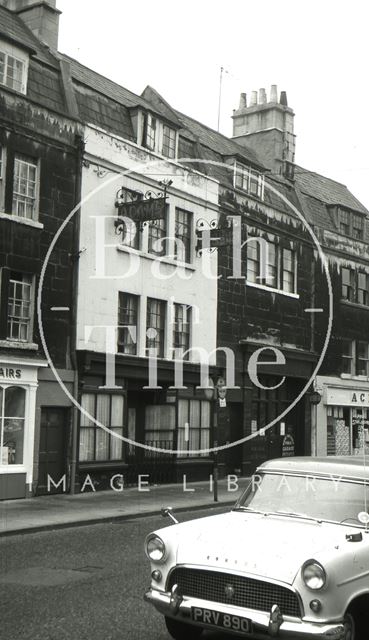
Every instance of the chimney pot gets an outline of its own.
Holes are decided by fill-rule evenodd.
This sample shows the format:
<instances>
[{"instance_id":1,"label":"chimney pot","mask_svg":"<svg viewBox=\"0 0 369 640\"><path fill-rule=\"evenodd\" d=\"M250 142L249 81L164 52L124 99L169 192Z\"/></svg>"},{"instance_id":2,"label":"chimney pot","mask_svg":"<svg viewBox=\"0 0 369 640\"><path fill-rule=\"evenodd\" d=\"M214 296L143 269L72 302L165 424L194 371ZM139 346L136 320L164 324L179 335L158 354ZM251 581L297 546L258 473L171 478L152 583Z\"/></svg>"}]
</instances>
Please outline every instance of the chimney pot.
<instances>
[{"instance_id":1,"label":"chimney pot","mask_svg":"<svg viewBox=\"0 0 369 640\"><path fill-rule=\"evenodd\" d=\"M246 93L242 93L241 92L240 97L239 109L243 109L247 107L247 98Z\"/></svg>"},{"instance_id":2,"label":"chimney pot","mask_svg":"<svg viewBox=\"0 0 369 640\"><path fill-rule=\"evenodd\" d=\"M250 106L254 106L257 105L257 91L252 91L251 94Z\"/></svg>"},{"instance_id":3,"label":"chimney pot","mask_svg":"<svg viewBox=\"0 0 369 640\"><path fill-rule=\"evenodd\" d=\"M278 102L277 91L277 86L278 85L274 84L272 86L271 84L270 98L270 102L276 103Z\"/></svg>"},{"instance_id":4,"label":"chimney pot","mask_svg":"<svg viewBox=\"0 0 369 640\"><path fill-rule=\"evenodd\" d=\"M259 91L259 104L264 104L267 102L267 98L265 88L260 88Z\"/></svg>"},{"instance_id":5,"label":"chimney pot","mask_svg":"<svg viewBox=\"0 0 369 640\"><path fill-rule=\"evenodd\" d=\"M280 104L284 106L288 106L287 95L286 91L281 91L280 98Z\"/></svg>"}]
</instances>

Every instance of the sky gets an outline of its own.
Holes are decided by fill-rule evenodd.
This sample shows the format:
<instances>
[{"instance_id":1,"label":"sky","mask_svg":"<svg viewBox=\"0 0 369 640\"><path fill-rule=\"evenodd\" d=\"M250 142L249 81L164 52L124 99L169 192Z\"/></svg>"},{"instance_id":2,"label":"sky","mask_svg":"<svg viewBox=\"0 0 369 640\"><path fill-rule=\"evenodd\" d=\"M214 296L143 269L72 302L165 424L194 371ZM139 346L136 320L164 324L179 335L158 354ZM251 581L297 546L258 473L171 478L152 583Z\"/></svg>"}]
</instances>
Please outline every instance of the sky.
<instances>
[{"instance_id":1,"label":"sky","mask_svg":"<svg viewBox=\"0 0 369 640\"><path fill-rule=\"evenodd\" d=\"M57 0L57 6L61 11L58 49L139 95L150 84L175 108L213 128L217 128L221 68L223 66L220 117L220 131L227 136L232 136L232 111L239 106L240 93L266 88L268 95L272 84L287 92L288 104L295 111L296 163L347 185L351 192L369 209L369 80L368 76L369 4L366 0L246 0L135 0Z\"/></svg>"}]
</instances>

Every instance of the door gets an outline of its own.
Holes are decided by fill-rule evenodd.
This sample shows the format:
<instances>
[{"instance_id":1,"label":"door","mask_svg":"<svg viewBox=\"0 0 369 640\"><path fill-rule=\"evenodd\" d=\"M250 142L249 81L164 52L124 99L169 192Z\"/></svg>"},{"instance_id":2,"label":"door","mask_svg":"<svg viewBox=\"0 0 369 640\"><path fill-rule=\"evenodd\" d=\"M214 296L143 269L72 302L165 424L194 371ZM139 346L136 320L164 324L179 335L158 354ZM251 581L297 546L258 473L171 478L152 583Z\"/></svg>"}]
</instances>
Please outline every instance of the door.
<instances>
[{"instance_id":1,"label":"door","mask_svg":"<svg viewBox=\"0 0 369 640\"><path fill-rule=\"evenodd\" d=\"M37 495L44 495L52 493L63 493L66 489L66 478L63 483L63 477L66 472L66 452L67 434L69 433L70 417L70 410L58 407L41 407L41 425L40 438L39 461L39 476L37 490Z\"/></svg>"}]
</instances>

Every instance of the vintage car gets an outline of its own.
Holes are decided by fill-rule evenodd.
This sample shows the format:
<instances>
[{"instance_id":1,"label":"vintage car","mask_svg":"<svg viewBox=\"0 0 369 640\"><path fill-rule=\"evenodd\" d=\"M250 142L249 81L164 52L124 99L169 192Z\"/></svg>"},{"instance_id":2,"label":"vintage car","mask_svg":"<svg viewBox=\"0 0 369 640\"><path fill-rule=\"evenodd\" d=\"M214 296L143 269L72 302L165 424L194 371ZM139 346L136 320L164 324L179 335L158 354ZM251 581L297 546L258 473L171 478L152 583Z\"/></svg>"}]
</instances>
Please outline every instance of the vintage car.
<instances>
[{"instance_id":1,"label":"vintage car","mask_svg":"<svg viewBox=\"0 0 369 640\"><path fill-rule=\"evenodd\" d=\"M146 554L151 563L151 585L144 597L163 615L170 635L177 640L191 640L199 637L205 629L221 629L226 636L230 633L251 638L328 638L332 640L368 640L369 633L369 459L355 457L285 458L269 461L259 467L233 509L229 512L178 524L169 507L165 511L176 524L148 534L145 544Z\"/></svg>"}]
</instances>

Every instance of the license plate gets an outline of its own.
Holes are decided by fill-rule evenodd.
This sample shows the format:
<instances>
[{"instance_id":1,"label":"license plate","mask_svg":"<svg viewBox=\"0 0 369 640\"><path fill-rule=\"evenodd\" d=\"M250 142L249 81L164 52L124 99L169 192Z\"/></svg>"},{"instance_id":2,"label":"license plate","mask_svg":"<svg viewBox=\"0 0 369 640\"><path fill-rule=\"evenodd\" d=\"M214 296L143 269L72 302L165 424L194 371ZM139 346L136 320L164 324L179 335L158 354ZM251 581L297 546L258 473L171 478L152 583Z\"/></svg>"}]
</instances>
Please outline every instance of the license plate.
<instances>
[{"instance_id":1,"label":"license plate","mask_svg":"<svg viewBox=\"0 0 369 640\"><path fill-rule=\"evenodd\" d=\"M244 618L239 616L198 607L191 607L191 617L194 622L202 623L222 628L227 630L244 633L251 633L252 629L252 623L250 619Z\"/></svg>"}]
</instances>

